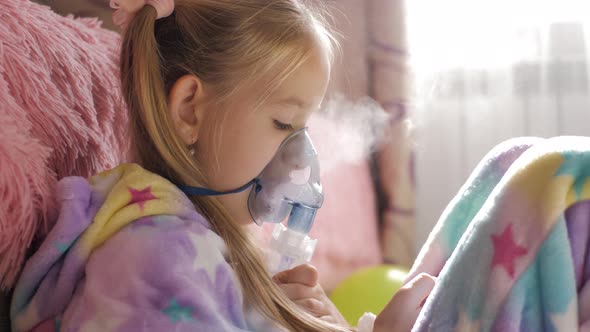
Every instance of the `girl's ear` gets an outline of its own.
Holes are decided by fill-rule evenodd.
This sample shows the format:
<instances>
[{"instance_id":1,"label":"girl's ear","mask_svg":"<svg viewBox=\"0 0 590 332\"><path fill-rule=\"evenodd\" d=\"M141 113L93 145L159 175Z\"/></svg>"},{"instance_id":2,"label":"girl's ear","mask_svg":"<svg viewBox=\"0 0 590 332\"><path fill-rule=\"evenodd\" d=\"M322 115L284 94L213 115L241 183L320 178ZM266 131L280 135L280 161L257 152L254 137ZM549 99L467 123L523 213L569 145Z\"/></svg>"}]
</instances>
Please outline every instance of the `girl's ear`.
<instances>
[{"instance_id":1,"label":"girl's ear","mask_svg":"<svg viewBox=\"0 0 590 332\"><path fill-rule=\"evenodd\" d=\"M168 106L172 121L176 131L179 136L186 145L192 145L198 140L200 129L203 122L207 99L202 82L197 76L188 74L176 80L168 96Z\"/></svg>"}]
</instances>

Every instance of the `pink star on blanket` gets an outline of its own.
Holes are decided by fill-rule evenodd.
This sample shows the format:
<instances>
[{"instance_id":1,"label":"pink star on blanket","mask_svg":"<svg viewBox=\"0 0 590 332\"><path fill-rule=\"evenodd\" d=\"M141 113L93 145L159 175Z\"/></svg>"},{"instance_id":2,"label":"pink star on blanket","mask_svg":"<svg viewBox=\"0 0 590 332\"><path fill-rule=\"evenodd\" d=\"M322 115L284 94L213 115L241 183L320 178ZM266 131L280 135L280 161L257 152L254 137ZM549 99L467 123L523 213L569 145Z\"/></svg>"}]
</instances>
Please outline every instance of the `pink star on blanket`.
<instances>
[{"instance_id":1,"label":"pink star on blanket","mask_svg":"<svg viewBox=\"0 0 590 332\"><path fill-rule=\"evenodd\" d=\"M137 190L130 187L129 186L128 190L131 195L131 201L128 203L131 204L137 203L140 209L143 210L144 205L147 201L152 200L157 198L158 197L154 196L151 190L151 186L149 186L141 190Z\"/></svg>"},{"instance_id":2,"label":"pink star on blanket","mask_svg":"<svg viewBox=\"0 0 590 332\"><path fill-rule=\"evenodd\" d=\"M497 264L503 267L511 278L514 278L515 268L515 260L519 257L527 254L527 249L518 245L514 241L512 231L512 223L505 228L501 235L491 235L494 247L494 254L492 264L493 269Z\"/></svg>"}]
</instances>

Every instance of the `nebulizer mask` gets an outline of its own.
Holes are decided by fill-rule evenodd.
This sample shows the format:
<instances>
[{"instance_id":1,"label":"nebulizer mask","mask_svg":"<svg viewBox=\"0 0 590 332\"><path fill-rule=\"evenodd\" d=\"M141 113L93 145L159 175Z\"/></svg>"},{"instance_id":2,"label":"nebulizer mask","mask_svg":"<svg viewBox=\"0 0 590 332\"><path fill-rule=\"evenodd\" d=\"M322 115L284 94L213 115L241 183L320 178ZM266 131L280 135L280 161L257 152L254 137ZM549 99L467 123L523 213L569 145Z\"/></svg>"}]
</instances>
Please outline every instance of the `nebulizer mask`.
<instances>
[{"instance_id":1,"label":"nebulizer mask","mask_svg":"<svg viewBox=\"0 0 590 332\"><path fill-rule=\"evenodd\" d=\"M250 188L248 200L248 206L251 217L256 224L271 223L277 224L273 230L267 255L270 273L275 274L279 272L307 262L311 259L318 240L309 238L308 234L313 224L317 210L322 206L323 200L318 155L313 145L306 128L294 132L283 141L272 159L263 170L260 175L242 187L226 192L219 192L207 189L187 186L179 186L187 195L221 195L241 192ZM288 217L286 226L280 223Z\"/></svg>"}]
</instances>

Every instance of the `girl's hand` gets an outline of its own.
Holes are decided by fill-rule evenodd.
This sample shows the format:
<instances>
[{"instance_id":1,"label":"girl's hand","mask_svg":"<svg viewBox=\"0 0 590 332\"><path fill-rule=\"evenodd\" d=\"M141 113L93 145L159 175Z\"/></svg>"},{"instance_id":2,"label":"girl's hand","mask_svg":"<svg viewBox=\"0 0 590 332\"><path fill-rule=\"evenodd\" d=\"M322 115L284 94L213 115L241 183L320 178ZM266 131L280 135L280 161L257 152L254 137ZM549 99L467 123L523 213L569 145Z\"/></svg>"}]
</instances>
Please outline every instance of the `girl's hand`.
<instances>
[{"instance_id":1,"label":"girl's hand","mask_svg":"<svg viewBox=\"0 0 590 332\"><path fill-rule=\"evenodd\" d=\"M346 321L336 307L329 299L318 282L318 272L316 268L308 264L303 264L292 269L283 271L275 275L273 279L288 297L305 310L316 317L329 322L341 325L348 326Z\"/></svg>"},{"instance_id":2,"label":"girl's hand","mask_svg":"<svg viewBox=\"0 0 590 332\"><path fill-rule=\"evenodd\" d=\"M436 280L435 278L425 273L418 275L401 288L376 318L374 325L373 332L410 332L425 301L434 287Z\"/></svg>"}]
</instances>

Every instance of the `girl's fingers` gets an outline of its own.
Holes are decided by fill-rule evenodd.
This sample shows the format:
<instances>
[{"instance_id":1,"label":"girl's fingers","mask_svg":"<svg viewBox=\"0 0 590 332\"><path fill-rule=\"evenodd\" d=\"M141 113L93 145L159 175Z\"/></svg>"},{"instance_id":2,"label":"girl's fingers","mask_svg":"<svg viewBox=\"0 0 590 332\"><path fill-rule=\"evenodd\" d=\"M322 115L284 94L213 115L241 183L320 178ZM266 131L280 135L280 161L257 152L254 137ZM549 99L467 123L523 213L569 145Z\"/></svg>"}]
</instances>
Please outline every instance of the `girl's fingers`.
<instances>
[{"instance_id":1,"label":"girl's fingers","mask_svg":"<svg viewBox=\"0 0 590 332\"><path fill-rule=\"evenodd\" d=\"M279 284L301 284L313 287L318 284L318 273L317 269L313 266L309 264L302 264L292 269L280 272L273 277L274 281Z\"/></svg>"},{"instance_id":2,"label":"girl's fingers","mask_svg":"<svg viewBox=\"0 0 590 332\"><path fill-rule=\"evenodd\" d=\"M295 301L294 302L301 307L311 314L316 317L320 317L329 315L330 314L326 307L324 303L316 299L310 298L306 298L308 299L303 299Z\"/></svg>"},{"instance_id":3,"label":"girl's fingers","mask_svg":"<svg viewBox=\"0 0 590 332\"><path fill-rule=\"evenodd\" d=\"M386 331L405 332L409 332L414 324L426 299L434 287L436 279L428 274L420 274L405 285L400 289L377 317L375 321L374 332Z\"/></svg>"},{"instance_id":4,"label":"girl's fingers","mask_svg":"<svg viewBox=\"0 0 590 332\"><path fill-rule=\"evenodd\" d=\"M400 290L402 290L405 297L407 297L403 300L416 305L411 306L415 308L419 311L423 305L426 299L434 287L436 282L436 278L426 273L422 273L417 276L404 285Z\"/></svg>"},{"instance_id":5,"label":"girl's fingers","mask_svg":"<svg viewBox=\"0 0 590 332\"><path fill-rule=\"evenodd\" d=\"M319 298L318 291L314 288L310 287L300 284L279 284L279 286L287 296L287 297L293 301L296 301L311 298Z\"/></svg>"}]
</instances>

